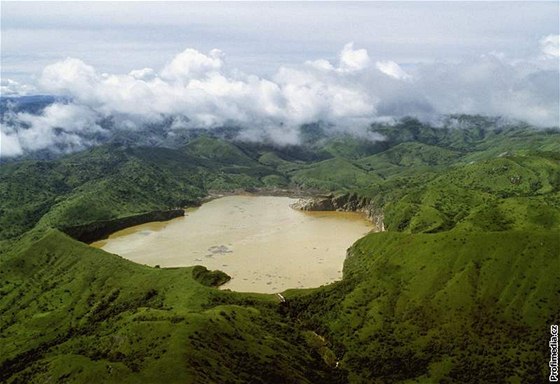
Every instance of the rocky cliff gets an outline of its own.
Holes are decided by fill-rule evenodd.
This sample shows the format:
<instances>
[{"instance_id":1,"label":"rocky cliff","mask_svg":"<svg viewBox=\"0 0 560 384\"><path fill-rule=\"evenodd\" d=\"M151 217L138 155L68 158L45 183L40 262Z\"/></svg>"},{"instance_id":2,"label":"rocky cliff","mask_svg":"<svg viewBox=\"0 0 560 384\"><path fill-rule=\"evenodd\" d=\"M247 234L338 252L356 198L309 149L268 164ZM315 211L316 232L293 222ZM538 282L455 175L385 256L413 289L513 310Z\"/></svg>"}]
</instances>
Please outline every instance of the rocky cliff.
<instances>
[{"instance_id":1,"label":"rocky cliff","mask_svg":"<svg viewBox=\"0 0 560 384\"><path fill-rule=\"evenodd\" d=\"M367 217L374 225L377 231L384 231L384 215L382 209L374 206L369 198L353 193L344 193L346 194L318 196L310 198L303 198L292 204L292 208L307 211L346 211L361 212L365 213Z\"/></svg>"},{"instance_id":2,"label":"rocky cliff","mask_svg":"<svg viewBox=\"0 0 560 384\"><path fill-rule=\"evenodd\" d=\"M184 209L172 209L174 210L155 211L109 220L99 221L77 226L67 227L59 229L75 239L88 243L105 238L110 234L116 231L132 226L154 221L166 221L184 215Z\"/></svg>"}]
</instances>

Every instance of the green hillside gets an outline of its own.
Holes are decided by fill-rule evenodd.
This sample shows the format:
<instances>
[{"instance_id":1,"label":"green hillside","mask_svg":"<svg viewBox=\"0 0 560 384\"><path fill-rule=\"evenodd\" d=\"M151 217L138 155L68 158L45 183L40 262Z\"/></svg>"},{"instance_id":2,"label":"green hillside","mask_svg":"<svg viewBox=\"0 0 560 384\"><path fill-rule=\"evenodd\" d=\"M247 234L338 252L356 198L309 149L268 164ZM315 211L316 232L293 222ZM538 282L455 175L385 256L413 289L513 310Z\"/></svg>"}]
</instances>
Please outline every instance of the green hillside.
<instances>
[{"instance_id":1,"label":"green hillside","mask_svg":"<svg viewBox=\"0 0 560 384\"><path fill-rule=\"evenodd\" d=\"M277 299L271 296L225 293L200 283L216 279L204 267L161 269L138 265L71 239L55 230L49 230L37 240L30 240L18 253L4 256L1 269L2 281L0 302L2 342L0 346L2 365L0 380L7 382L44 382L50 380L80 382L193 382L210 383L221 382L244 383L253 378L282 378L289 382L328 382L318 358L301 345L301 335L276 313Z\"/></svg>"},{"instance_id":2,"label":"green hillside","mask_svg":"<svg viewBox=\"0 0 560 384\"><path fill-rule=\"evenodd\" d=\"M357 165L345 159L338 157L326 160L303 167L291 173L291 180L299 186L305 189L316 189L324 191L334 191L346 188L344 186L355 187L366 187L372 182L380 179L377 175L368 173Z\"/></svg>"},{"instance_id":3,"label":"green hillside","mask_svg":"<svg viewBox=\"0 0 560 384\"><path fill-rule=\"evenodd\" d=\"M477 116L454 116L437 128L409 118L392 125L373 124L371 131L384 136L382 141L366 142L344 136L329 137L319 125L306 125L301 146L278 147L267 143L243 143L202 135L178 149L104 146L50 160L24 160L2 164L0 174L0 382L13 383L139 383L537 383L545 381L548 369L548 326L560 318L560 234L560 132L551 130L539 131L522 124L508 124ZM274 295L235 293L214 288L230 277L201 267L177 268L153 268L133 263L73 239L60 231L68 227L198 204L208 193L246 190L272 194L279 189L313 194L351 196L383 213L386 232L367 235L352 246L345 263L343 280L317 289L285 291L286 303Z\"/></svg>"},{"instance_id":4,"label":"green hillside","mask_svg":"<svg viewBox=\"0 0 560 384\"><path fill-rule=\"evenodd\" d=\"M444 233L408 235L388 232L368 235L354 245L345 264L343 282L304 295L295 290L288 294L289 312L294 321L322 331L332 341L343 356L340 367L348 371L348 382L367 383L406 382L453 382L468 383L533 382L545 377L548 367L541 360L547 353L546 339L548 325L558 319L560 312L558 301L560 279L557 274L544 272L557 269L560 261L560 239L557 232L495 232L477 233L453 231Z\"/></svg>"}]
</instances>

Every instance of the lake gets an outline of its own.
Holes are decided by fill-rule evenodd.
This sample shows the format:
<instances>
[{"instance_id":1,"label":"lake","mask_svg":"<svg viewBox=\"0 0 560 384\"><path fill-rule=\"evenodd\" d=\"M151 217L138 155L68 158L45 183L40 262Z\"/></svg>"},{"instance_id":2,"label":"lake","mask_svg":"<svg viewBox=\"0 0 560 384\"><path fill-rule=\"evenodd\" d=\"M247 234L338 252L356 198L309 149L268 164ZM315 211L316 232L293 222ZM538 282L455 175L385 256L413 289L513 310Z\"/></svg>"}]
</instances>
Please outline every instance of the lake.
<instances>
[{"instance_id":1,"label":"lake","mask_svg":"<svg viewBox=\"0 0 560 384\"><path fill-rule=\"evenodd\" d=\"M121 256L132 261L153 266L171 267L203 265L212 270L219 269L231 276L232 280L221 288L239 291L268 293L279 292L289 288L300 288L317 287L340 279L347 248L374 228L363 214L351 212L309 212L294 210L289 206L298 200L287 197L241 195L223 197L208 202L197 208L187 209L185 216L165 222L152 222L128 228L114 233L107 239L96 242L90 245Z\"/></svg>"}]
</instances>

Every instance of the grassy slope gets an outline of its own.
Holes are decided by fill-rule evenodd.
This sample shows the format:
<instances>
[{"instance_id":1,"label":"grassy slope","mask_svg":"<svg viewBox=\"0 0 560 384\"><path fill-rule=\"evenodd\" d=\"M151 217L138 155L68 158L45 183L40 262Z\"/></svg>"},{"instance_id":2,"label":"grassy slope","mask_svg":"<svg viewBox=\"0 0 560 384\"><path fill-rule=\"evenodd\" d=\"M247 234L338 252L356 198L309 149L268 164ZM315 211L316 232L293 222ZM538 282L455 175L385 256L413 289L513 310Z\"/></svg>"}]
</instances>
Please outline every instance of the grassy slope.
<instances>
[{"instance_id":1,"label":"grassy slope","mask_svg":"<svg viewBox=\"0 0 560 384\"><path fill-rule=\"evenodd\" d=\"M487 129L488 122L473 117L469 129L435 129L407 119L396 128L376 127L388 139L381 145L363 145L351 139L319 140L314 148L285 148L229 143L202 136L180 150L99 148L51 162L23 162L0 167L1 224L0 263L0 372L8 382L90 382L315 382L365 383L380 382L507 382L500 375L506 370L512 382L540 382L544 376L548 352L538 347L547 338L547 323L558 317L560 282L551 272L558 265L560 216L559 135L517 127L499 133ZM385 209L386 233L368 235L354 246L345 266L345 280L319 289L287 292L288 305L280 305L274 296L224 292L201 285L193 277L193 269L201 282L217 278L194 268L158 269L140 266L86 246L48 228L60 224L79 223L185 204L213 189L229 190L267 186L313 187L322 190L355 190ZM17 238L38 223L37 228Z\"/></svg>"},{"instance_id":2,"label":"grassy slope","mask_svg":"<svg viewBox=\"0 0 560 384\"><path fill-rule=\"evenodd\" d=\"M380 179L374 174L369 174L355 164L343 158L337 157L332 159L326 160L303 167L292 173L291 178L293 182L305 189L315 189L327 191L341 190L341 186L358 187L365 187L374 181Z\"/></svg>"},{"instance_id":3,"label":"grassy slope","mask_svg":"<svg viewBox=\"0 0 560 384\"><path fill-rule=\"evenodd\" d=\"M480 233L451 231L442 233L409 235L388 232L368 235L354 245L345 264L345 280L331 287L303 295L296 290L287 295L292 316L310 327L322 330L338 347L343 357L341 367L349 371L349 381L360 383L405 382L413 378L423 382L499 383L509 377L515 382L540 382L546 375L547 366L543 362L546 353L547 326L560 316L558 308L559 277L553 273L542 273L555 269L559 262L560 239L557 232L510 232Z\"/></svg>"},{"instance_id":4,"label":"grassy slope","mask_svg":"<svg viewBox=\"0 0 560 384\"><path fill-rule=\"evenodd\" d=\"M302 344L299 332L283 322L276 310L278 300L272 295L255 295L227 293L202 285L193 278L193 268L161 269L138 265L75 241L55 230L50 230L37 240L32 241L20 251L4 257L1 270L2 280L0 306L2 310L0 354L3 362L0 379L10 382L59 382L66 378L73 382L156 382L243 383L254 377L255 382L264 382L268 378L281 377L287 382L325 381L326 367Z\"/></svg>"},{"instance_id":5,"label":"grassy slope","mask_svg":"<svg viewBox=\"0 0 560 384\"><path fill-rule=\"evenodd\" d=\"M405 186L399 195L386 205L386 227L390 230L413 232L434 232L448 229L458 226L465 229L488 231L496 231L512 229L523 229L556 228L560 224L558 191L559 192L560 163L552 157L534 156L519 156L506 158L496 158L454 167L423 183Z\"/></svg>"},{"instance_id":6,"label":"grassy slope","mask_svg":"<svg viewBox=\"0 0 560 384\"><path fill-rule=\"evenodd\" d=\"M2 201L0 208L0 239L14 237L32 228L40 221L42 226L73 225L125 216L160 209L167 209L191 204L206 195L207 191L213 189L225 190L262 186L261 177L275 172L245 157L238 159L239 167L234 159L205 158L193 142L194 149L188 147L183 150L173 150L162 148L119 149L108 146L93 149L54 161L33 161L3 165L0 169L0 197ZM212 140L217 144L208 148L211 153L217 145L229 146L218 140ZM246 165L252 161L253 167Z\"/></svg>"}]
</instances>

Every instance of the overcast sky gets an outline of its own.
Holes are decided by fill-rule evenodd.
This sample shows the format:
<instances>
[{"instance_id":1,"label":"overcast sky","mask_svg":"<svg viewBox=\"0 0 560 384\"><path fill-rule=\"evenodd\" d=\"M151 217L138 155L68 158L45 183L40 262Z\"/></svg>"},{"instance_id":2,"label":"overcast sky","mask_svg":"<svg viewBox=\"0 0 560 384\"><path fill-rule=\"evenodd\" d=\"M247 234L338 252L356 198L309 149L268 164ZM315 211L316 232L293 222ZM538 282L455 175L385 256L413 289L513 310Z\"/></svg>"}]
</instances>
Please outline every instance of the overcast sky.
<instances>
[{"instance_id":1,"label":"overcast sky","mask_svg":"<svg viewBox=\"0 0 560 384\"><path fill-rule=\"evenodd\" d=\"M545 35L558 34L558 2L363 2L359 3L341 2L242 3L124 2L2 2L1 18L2 40L2 76L24 83L32 81L46 65L68 57L78 58L104 72L126 73L133 69L147 67L160 68L176 54L187 48L194 48L205 52L217 47L225 53L227 64L247 72L264 75L275 72L280 65L295 64L319 58L334 59L343 45L353 41L356 47L365 48L373 60L392 60L404 65L420 61L445 60L459 60L467 56L498 52L518 58L534 55L539 48L535 42Z\"/></svg>"},{"instance_id":2,"label":"overcast sky","mask_svg":"<svg viewBox=\"0 0 560 384\"><path fill-rule=\"evenodd\" d=\"M110 137L115 129L142 129L152 124L166 122L171 136L176 129L211 128L233 124L241 127L244 139L273 141L279 144L297 144L301 124L322 121L337 130L367 138L371 121L393 121L407 115L434 123L447 114L478 114L525 121L540 127L559 127L559 2L326 2L248 3L120 2L39 3L2 1L1 91L3 95L46 94L66 96L37 114L7 111L0 126L0 156L14 156L46 148L69 148L75 150L97 144L98 137ZM102 123L111 120L112 126Z\"/></svg>"}]
</instances>

